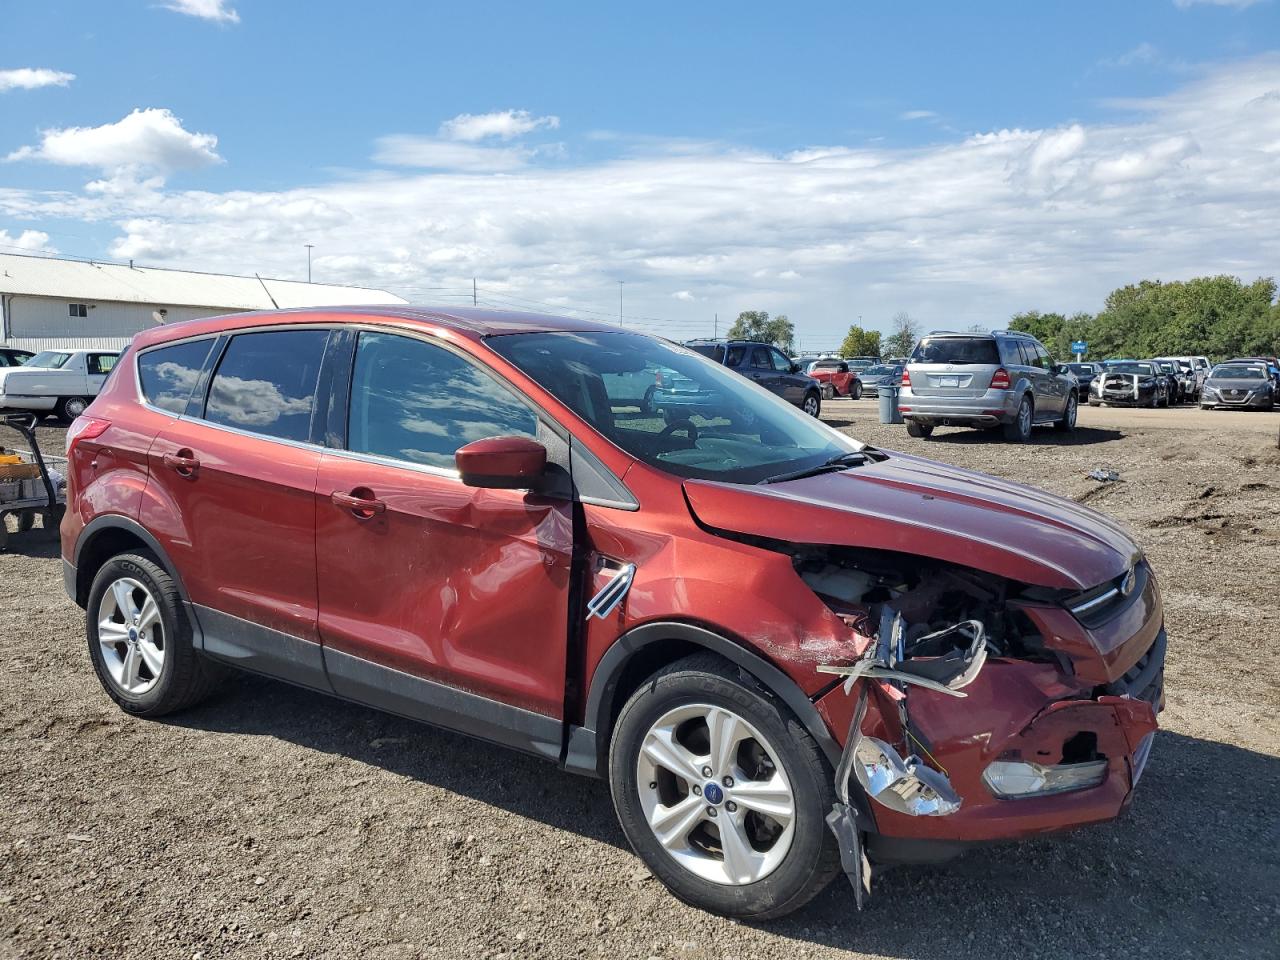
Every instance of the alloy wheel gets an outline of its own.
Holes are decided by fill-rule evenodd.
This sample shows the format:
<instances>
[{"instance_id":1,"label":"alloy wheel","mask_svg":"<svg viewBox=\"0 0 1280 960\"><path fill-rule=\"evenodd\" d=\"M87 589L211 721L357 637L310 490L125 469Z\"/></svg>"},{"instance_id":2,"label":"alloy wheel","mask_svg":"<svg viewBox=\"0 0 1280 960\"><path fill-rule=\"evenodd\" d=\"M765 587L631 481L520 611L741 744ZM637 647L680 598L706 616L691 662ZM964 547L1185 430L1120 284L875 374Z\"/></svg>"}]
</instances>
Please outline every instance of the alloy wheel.
<instances>
[{"instance_id":1,"label":"alloy wheel","mask_svg":"<svg viewBox=\"0 0 1280 960\"><path fill-rule=\"evenodd\" d=\"M805 399L803 408L805 413L814 417L818 417L819 405L819 401L816 396L810 395Z\"/></svg>"},{"instance_id":2,"label":"alloy wheel","mask_svg":"<svg viewBox=\"0 0 1280 960\"><path fill-rule=\"evenodd\" d=\"M138 696L150 690L160 678L164 666L166 645L160 609L150 591L136 579L120 578L111 583L102 596L98 609L97 638L106 670L113 684L122 692L132 696Z\"/></svg>"},{"instance_id":3,"label":"alloy wheel","mask_svg":"<svg viewBox=\"0 0 1280 960\"><path fill-rule=\"evenodd\" d=\"M704 704L689 704L668 711L649 728L637 759L637 782L643 814L660 845L678 864L703 879L723 885L745 885L764 879L781 865L793 843L796 806L793 790L774 748L750 723L726 708Z\"/></svg>"},{"instance_id":4,"label":"alloy wheel","mask_svg":"<svg viewBox=\"0 0 1280 960\"><path fill-rule=\"evenodd\" d=\"M1032 430L1032 408L1030 403L1024 400L1019 409L1018 416L1018 424L1020 433L1024 437L1029 437Z\"/></svg>"}]
</instances>

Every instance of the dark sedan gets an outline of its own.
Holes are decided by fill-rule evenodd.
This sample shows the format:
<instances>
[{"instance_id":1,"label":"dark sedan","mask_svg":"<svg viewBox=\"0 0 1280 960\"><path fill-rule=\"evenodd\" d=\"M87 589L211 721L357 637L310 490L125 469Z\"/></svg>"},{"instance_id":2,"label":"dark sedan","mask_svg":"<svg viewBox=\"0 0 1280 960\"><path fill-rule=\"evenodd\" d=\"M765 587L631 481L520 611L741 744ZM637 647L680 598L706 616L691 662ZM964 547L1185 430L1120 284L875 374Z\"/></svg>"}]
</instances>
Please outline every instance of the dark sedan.
<instances>
[{"instance_id":1,"label":"dark sedan","mask_svg":"<svg viewBox=\"0 0 1280 960\"><path fill-rule=\"evenodd\" d=\"M1088 403L1092 406L1105 405L1140 406L1152 407L1169 405L1170 397L1167 377L1150 362L1142 361L1111 361L1106 364L1103 373L1096 377L1090 387Z\"/></svg>"},{"instance_id":2,"label":"dark sedan","mask_svg":"<svg viewBox=\"0 0 1280 960\"><path fill-rule=\"evenodd\" d=\"M1268 410L1274 409L1277 397L1274 385L1265 366L1261 364L1229 363L1216 366L1205 383L1200 403L1202 409L1227 408L1259 409Z\"/></svg>"},{"instance_id":3,"label":"dark sedan","mask_svg":"<svg viewBox=\"0 0 1280 960\"><path fill-rule=\"evenodd\" d=\"M1070 362L1062 365L1076 375L1079 384L1080 390L1087 393L1090 385L1095 377L1102 372L1101 364L1089 362Z\"/></svg>"}]
</instances>

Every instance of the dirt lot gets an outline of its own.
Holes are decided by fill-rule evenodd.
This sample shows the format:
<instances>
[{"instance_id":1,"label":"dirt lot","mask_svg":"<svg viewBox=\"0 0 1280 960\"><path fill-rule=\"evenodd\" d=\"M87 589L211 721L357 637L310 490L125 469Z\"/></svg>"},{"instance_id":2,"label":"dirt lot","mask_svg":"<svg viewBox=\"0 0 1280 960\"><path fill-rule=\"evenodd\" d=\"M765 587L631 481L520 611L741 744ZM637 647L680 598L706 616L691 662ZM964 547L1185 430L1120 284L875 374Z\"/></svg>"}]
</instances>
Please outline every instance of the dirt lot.
<instances>
[{"instance_id":1,"label":"dirt lot","mask_svg":"<svg viewBox=\"0 0 1280 960\"><path fill-rule=\"evenodd\" d=\"M1132 809L1116 824L1017 846L983 850L941 868L900 869L879 875L870 909L859 916L842 882L797 916L768 927L740 926L688 909L669 897L625 847L603 784L563 774L539 761L266 680L241 676L203 707L161 723L129 720L102 695L88 662L80 611L63 596L56 545L36 532L0 557L0 957L663 957L883 957L1276 956L1280 939L1280 850L1275 801L1280 788L1280 674L1276 636L1280 626L1280 414L1082 410L1080 431L1067 442L1044 430L1025 448L970 431L940 430L930 442L910 440L902 427L875 424L875 401L828 403L828 421L869 441L1044 486L1122 519L1145 547L1162 581L1169 627L1168 706L1150 765ZM1103 485L1084 476L1097 465L1120 470L1122 481ZM60 447L60 431L49 430L49 449Z\"/></svg>"}]
</instances>

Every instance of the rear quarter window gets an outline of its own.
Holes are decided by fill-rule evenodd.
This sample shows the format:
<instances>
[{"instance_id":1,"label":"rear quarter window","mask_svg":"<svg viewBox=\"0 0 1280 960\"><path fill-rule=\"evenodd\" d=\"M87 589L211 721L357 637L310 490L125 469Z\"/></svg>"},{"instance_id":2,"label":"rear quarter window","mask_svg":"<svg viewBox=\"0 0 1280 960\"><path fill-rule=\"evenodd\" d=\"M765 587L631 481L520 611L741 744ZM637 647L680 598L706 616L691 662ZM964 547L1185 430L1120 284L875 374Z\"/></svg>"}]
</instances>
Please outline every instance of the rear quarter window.
<instances>
[{"instance_id":1,"label":"rear quarter window","mask_svg":"<svg viewBox=\"0 0 1280 960\"><path fill-rule=\"evenodd\" d=\"M917 345L910 359L917 363L984 364L999 365L1000 359L995 340L988 338L939 337L922 339Z\"/></svg>"},{"instance_id":2,"label":"rear quarter window","mask_svg":"<svg viewBox=\"0 0 1280 960\"><path fill-rule=\"evenodd\" d=\"M213 344L214 339L202 339L149 350L139 356L137 361L140 387L145 400L158 408L177 414L183 413Z\"/></svg>"}]
</instances>

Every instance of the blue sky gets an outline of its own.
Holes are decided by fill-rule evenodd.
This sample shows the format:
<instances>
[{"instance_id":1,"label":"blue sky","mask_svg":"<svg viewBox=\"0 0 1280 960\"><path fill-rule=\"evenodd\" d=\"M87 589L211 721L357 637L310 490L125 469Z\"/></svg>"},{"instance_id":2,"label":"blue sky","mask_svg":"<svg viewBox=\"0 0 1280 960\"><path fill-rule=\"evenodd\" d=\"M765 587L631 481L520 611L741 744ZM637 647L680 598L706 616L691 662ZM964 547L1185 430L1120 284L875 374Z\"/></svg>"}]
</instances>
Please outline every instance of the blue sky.
<instances>
[{"instance_id":1,"label":"blue sky","mask_svg":"<svg viewBox=\"0 0 1280 960\"><path fill-rule=\"evenodd\" d=\"M305 242L315 243L316 279L379 285L421 301L458 298L476 275L487 299L612 313L623 278L633 325L676 336L710 333L711 317L753 308L789 313L810 345L832 343L856 317L882 329L899 309L932 326L1003 321L1017 308L1093 309L1118 282L1204 273L1276 274L1280 178L1280 2L1202 2L901 4L584 4L268 3L257 1L47 2L7 6L0 84L0 248L294 277L305 271Z\"/></svg>"}]
</instances>

